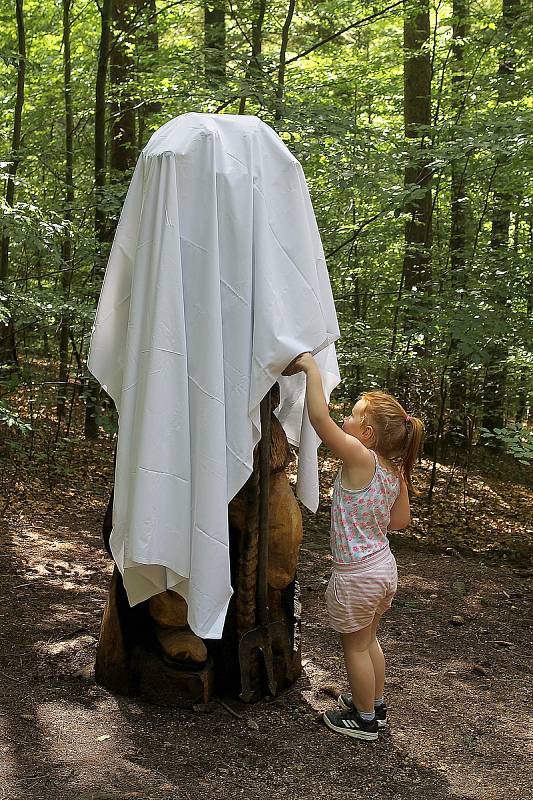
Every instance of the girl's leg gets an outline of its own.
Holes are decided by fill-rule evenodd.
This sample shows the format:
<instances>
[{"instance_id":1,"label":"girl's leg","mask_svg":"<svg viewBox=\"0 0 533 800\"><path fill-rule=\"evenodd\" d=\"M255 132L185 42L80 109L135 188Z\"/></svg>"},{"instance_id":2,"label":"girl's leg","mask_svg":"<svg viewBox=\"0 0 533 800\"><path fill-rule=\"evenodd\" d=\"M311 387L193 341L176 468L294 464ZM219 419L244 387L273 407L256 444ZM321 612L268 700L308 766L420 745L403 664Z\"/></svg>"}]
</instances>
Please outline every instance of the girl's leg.
<instances>
[{"instance_id":1,"label":"girl's leg","mask_svg":"<svg viewBox=\"0 0 533 800\"><path fill-rule=\"evenodd\" d=\"M376 613L371 626L372 636L371 642L369 646L369 651L373 666L375 678L375 698L383 698L385 678L385 661L382 649L376 635L377 629L381 620L381 615Z\"/></svg>"},{"instance_id":2,"label":"girl's leg","mask_svg":"<svg viewBox=\"0 0 533 800\"><path fill-rule=\"evenodd\" d=\"M373 623L366 627L353 633L341 634L345 663L354 705L359 712L368 713L374 713L374 699L376 695L376 682L373 664L369 649L372 641L375 637L375 632L372 631Z\"/></svg>"}]
</instances>

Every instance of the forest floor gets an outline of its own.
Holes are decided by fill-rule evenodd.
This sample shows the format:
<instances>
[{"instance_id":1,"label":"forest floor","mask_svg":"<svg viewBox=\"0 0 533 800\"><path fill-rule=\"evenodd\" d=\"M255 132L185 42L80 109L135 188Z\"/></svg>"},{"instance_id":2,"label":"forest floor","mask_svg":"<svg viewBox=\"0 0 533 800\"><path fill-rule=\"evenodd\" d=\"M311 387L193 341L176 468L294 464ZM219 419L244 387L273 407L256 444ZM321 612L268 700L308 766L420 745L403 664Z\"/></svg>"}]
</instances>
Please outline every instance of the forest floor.
<instances>
[{"instance_id":1,"label":"forest floor","mask_svg":"<svg viewBox=\"0 0 533 800\"><path fill-rule=\"evenodd\" d=\"M422 496L413 500L413 523L408 531L392 538L399 569L399 590L392 609L384 618L380 638L388 660L387 701L390 707L390 725L375 744L344 738L328 730L320 720L321 712L336 705L332 695L346 688L339 642L325 620L323 597L331 565L328 550L328 491L334 463L322 458L323 497L318 515L305 514L299 576L302 589L303 674L296 684L276 699L247 706L234 699L224 698L238 717L216 702L204 713L150 705L111 694L94 683L93 667L99 627L113 565L101 546L100 530L112 479L112 447L107 437L94 444L74 437L51 447L38 441L29 459L27 439L2 445L0 560L0 799L5 800L152 800L312 799L319 797L406 800L416 795L424 800L498 800L527 796L532 784L530 708L531 607L528 603L533 572L525 557L533 535L531 469L504 458L474 457L466 485L460 468L439 464L432 505ZM418 486L427 487L431 464L423 460L417 471Z\"/></svg>"}]
</instances>

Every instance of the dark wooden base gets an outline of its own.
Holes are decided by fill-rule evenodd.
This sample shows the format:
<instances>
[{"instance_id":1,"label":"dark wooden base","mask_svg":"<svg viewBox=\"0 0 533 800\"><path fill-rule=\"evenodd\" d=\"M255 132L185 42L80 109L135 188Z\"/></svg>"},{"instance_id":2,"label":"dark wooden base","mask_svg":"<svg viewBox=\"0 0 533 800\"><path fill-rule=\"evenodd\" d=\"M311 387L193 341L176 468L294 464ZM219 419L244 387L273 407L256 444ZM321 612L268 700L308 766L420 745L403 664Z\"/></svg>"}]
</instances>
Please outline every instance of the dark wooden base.
<instances>
[{"instance_id":1,"label":"dark wooden base","mask_svg":"<svg viewBox=\"0 0 533 800\"><path fill-rule=\"evenodd\" d=\"M115 566L103 616L97 651L95 670L96 682L115 694L139 698L157 705L168 705L188 708L197 703L207 703L217 695L239 697L242 689L235 619L234 600L230 604L222 640L205 640L209 655L205 664L195 665L170 659L162 653L154 633L147 602L131 608L128 603L120 573ZM298 585L296 581L280 593L279 605L285 609L283 616L288 640L284 648L273 647L273 667L278 693L289 686L301 675L300 620L298 610L298 599L294 595ZM250 660L250 670L253 693L249 702L254 702L269 694L263 660L256 652ZM287 618L291 609L290 623Z\"/></svg>"},{"instance_id":2,"label":"dark wooden base","mask_svg":"<svg viewBox=\"0 0 533 800\"><path fill-rule=\"evenodd\" d=\"M214 667L213 662L209 657L203 668L196 670L188 669L184 666L178 668L163 661L155 654L140 650L132 654L132 662L137 673L137 685L138 695L148 702L157 705L165 705L186 708L196 704L204 704L210 702L214 696Z\"/></svg>"}]
</instances>

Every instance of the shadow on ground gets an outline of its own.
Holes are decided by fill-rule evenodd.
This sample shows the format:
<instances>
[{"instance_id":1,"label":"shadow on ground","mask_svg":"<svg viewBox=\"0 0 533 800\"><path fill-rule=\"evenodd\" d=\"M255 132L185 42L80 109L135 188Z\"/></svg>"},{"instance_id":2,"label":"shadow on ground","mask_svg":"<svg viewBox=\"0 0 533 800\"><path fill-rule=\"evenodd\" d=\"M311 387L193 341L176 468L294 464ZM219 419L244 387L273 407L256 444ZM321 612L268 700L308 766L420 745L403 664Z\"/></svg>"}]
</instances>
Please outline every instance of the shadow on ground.
<instances>
[{"instance_id":1,"label":"shadow on ground","mask_svg":"<svg viewBox=\"0 0 533 800\"><path fill-rule=\"evenodd\" d=\"M389 666L387 699L391 707L391 725L374 744L345 739L324 728L319 714L334 704L334 692L345 689L341 653L335 634L327 627L322 600L329 572L328 537L324 524L307 524L300 567L303 608L304 673L300 681L280 698L250 706L225 698L237 716L216 703L205 713L153 707L128 699L114 697L93 683L92 672L99 626L112 566L101 548L99 532L105 505L104 496L86 512L74 498L47 512L8 511L1 537L2 602L0 612L0 798L7 800L89 800L237 798L351 798L355 796L401 800L417 795L427 800L480 798L493 800L525 795L530 778L523 759L529 740L523 711L531 706L523 698L528 684L529 622L527 615L528 574L502 563L488 563L454 553L430 553L402 547L397 553L401 586L392 610L384 619L381 635Z\"/></svg>"}]
</instances>

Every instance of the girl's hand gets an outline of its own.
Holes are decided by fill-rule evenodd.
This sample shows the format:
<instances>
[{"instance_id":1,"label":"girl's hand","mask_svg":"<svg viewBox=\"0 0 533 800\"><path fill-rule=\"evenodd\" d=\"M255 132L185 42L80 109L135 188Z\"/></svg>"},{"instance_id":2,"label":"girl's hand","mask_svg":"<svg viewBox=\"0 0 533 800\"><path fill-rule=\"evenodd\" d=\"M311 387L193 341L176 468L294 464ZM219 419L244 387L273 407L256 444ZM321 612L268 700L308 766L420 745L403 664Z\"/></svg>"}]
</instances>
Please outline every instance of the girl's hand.
<instances>
[{"instance_id":1,"label":"girl's hand","mask_svg":"<svg viewBox=\"0 0 533 800\"><path fill-rule=\"evenodd\" d=\"M303 372L307 373L307 371L315 365L313 357L308 351L299 355L290 363L282 373L285 376L289 376L303 371Z\"/></svg>"}]
</instances>

